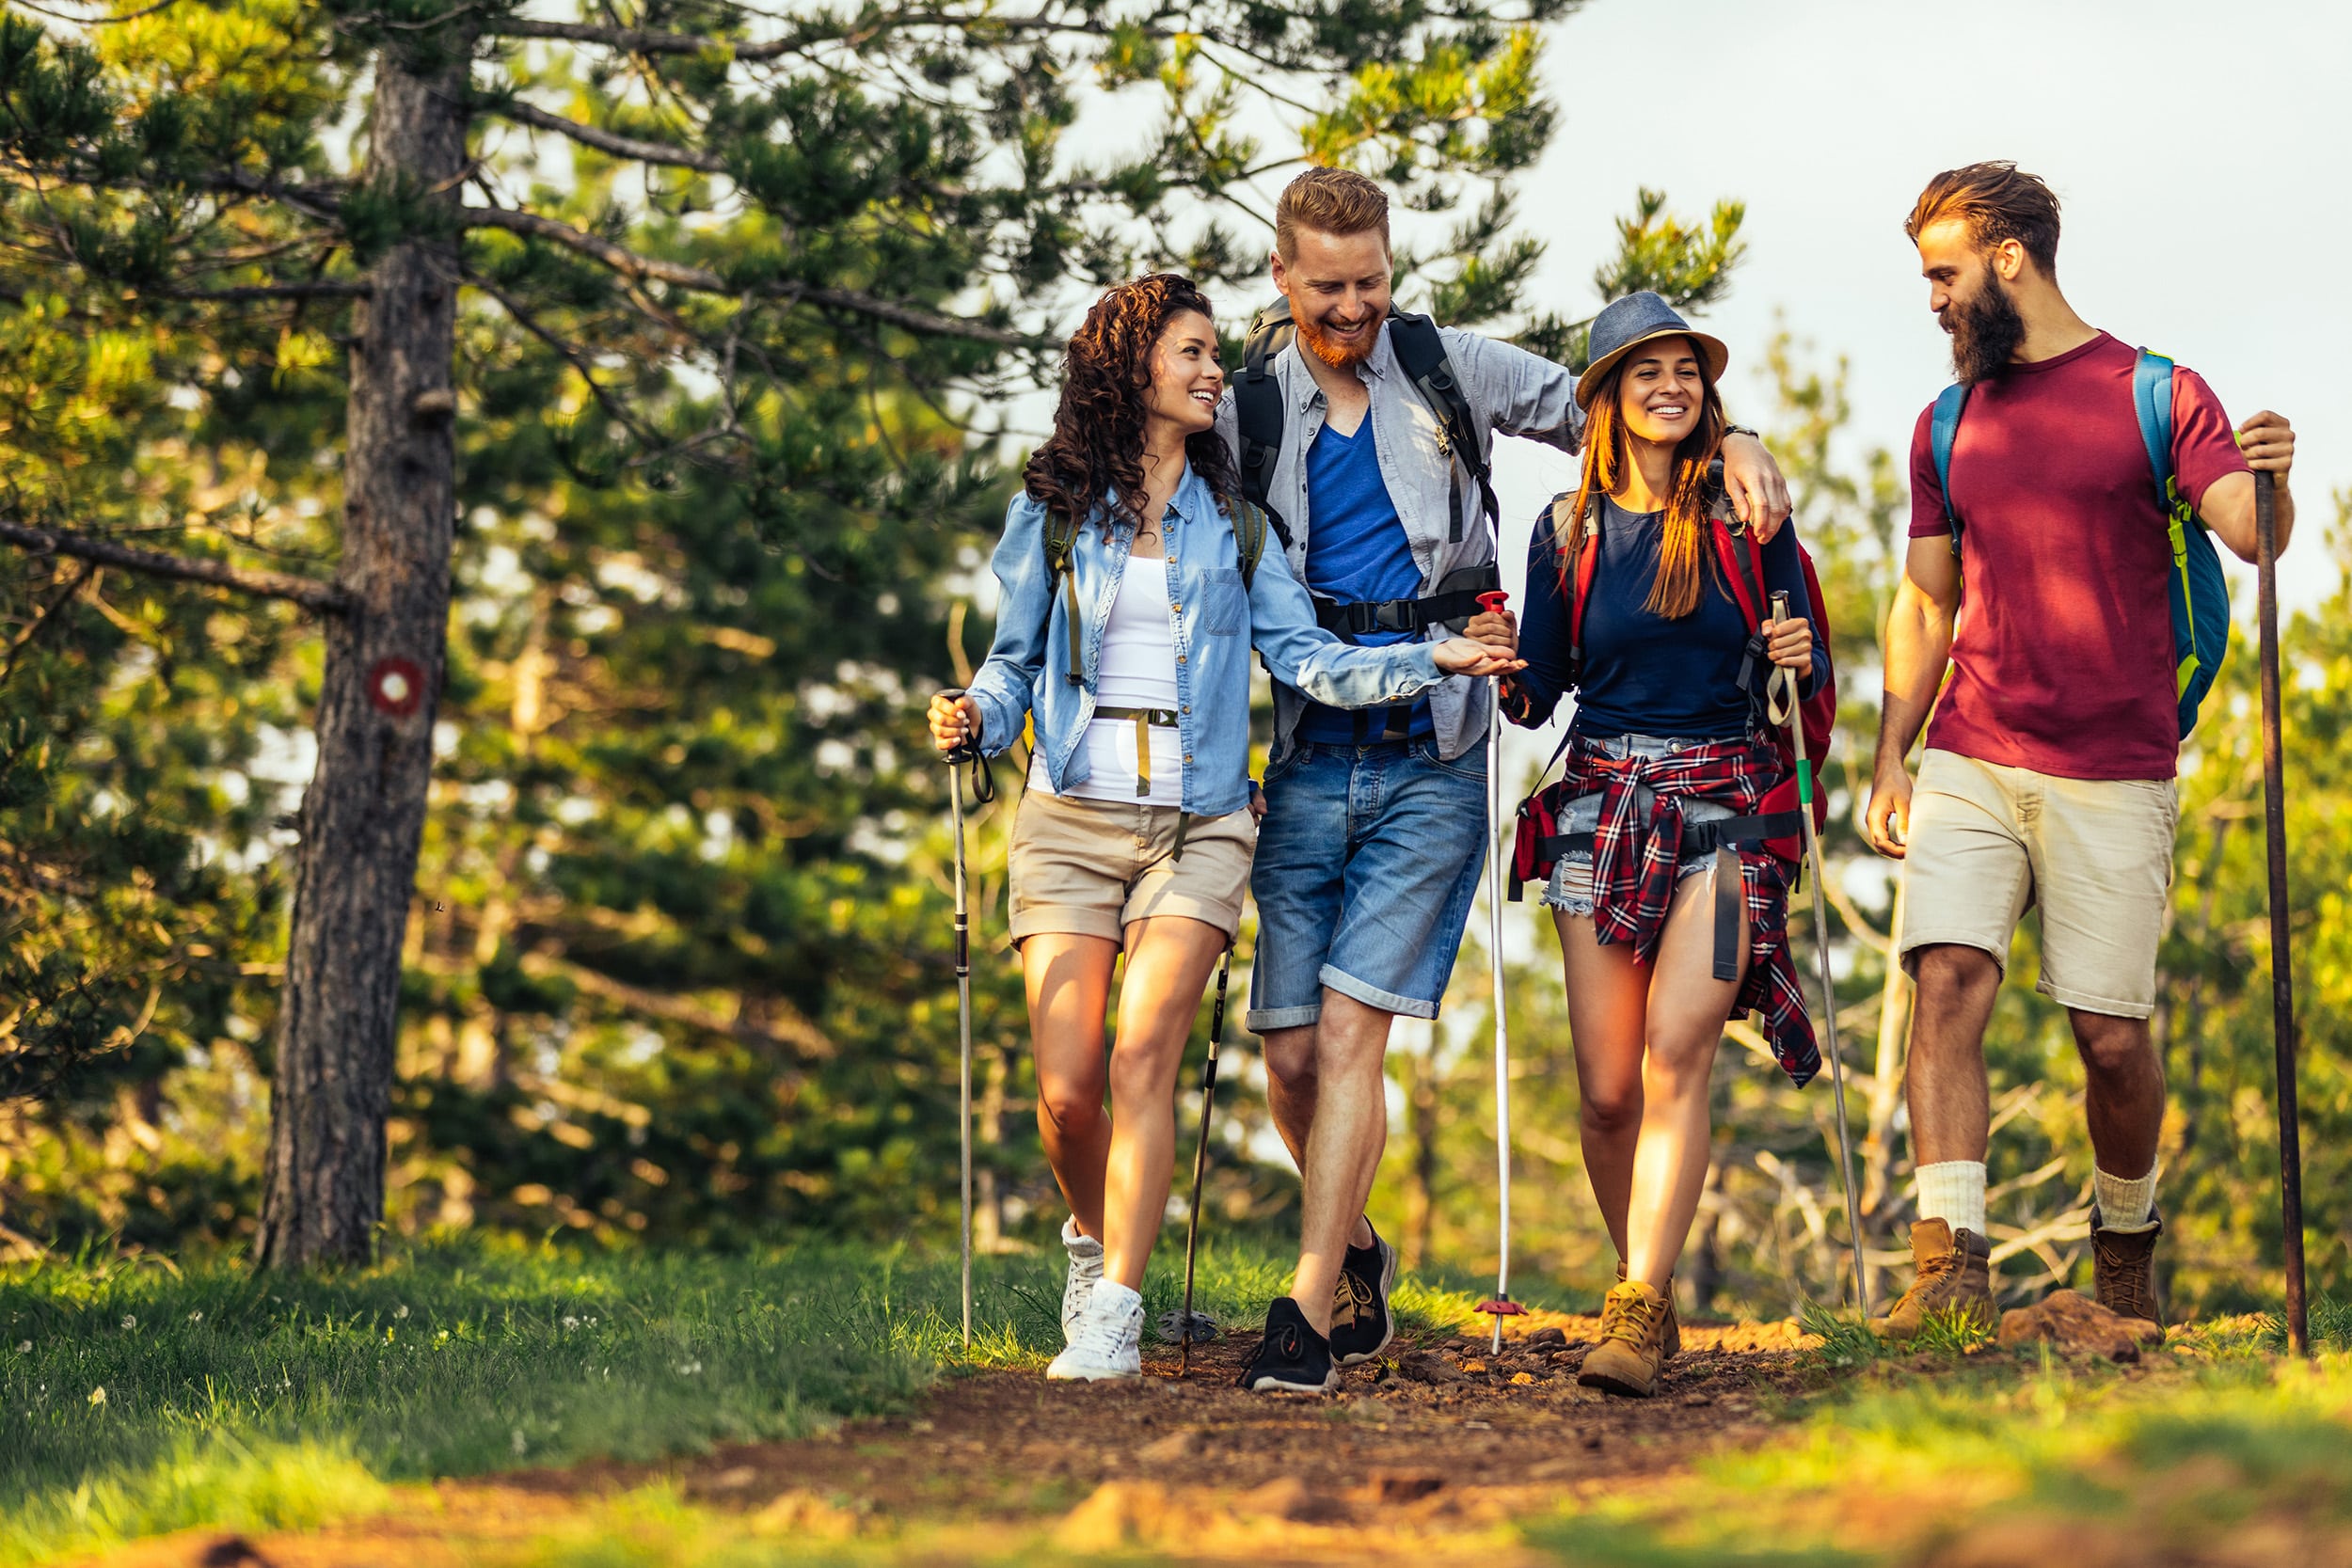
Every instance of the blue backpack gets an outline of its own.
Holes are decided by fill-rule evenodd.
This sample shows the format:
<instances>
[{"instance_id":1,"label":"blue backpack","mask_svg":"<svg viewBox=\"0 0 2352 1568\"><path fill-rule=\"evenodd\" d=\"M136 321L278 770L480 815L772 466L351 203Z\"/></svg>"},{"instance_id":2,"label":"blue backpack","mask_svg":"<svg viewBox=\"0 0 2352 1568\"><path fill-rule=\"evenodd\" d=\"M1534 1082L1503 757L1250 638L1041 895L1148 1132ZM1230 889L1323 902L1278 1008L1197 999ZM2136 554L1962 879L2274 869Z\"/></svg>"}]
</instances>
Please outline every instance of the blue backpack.
<instances>
[{"instance_id":1,"label":"blue backpack","mask_svg":"<svg viewBox=\"0 0 2352 1568\"><path fill-rule=\"evenodd\" d=\"M2180 736L2185 738L2193 729L2201 701L2218 673L2227 648L2230 622L2228 588L2211 535L2179 490L2171 461L2173 361L2143 349L2138 354L2132 381L2135 410L2168 527L2172 562L2169 588ZM1931 410L1931 445L1955 557L1960 554L1963 524L1951 500L1949 473L1953 446L1969 388L1956 383L1940 393Z\"/></svg>"}]
</instances>

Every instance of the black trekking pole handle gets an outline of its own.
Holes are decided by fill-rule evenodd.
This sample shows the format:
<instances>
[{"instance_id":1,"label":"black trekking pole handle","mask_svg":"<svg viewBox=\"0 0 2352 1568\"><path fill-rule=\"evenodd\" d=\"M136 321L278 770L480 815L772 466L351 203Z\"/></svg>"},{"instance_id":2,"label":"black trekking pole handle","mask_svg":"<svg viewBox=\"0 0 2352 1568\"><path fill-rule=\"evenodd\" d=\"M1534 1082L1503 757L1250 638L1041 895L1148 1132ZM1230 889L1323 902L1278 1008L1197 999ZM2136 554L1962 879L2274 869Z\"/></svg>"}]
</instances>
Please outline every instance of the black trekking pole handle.
<instances>
[{"instance_id":1,"label":"black trekking pole handle","mask_svg":"<svg viewBox=\"0 0 2352 1568\"><path fill-rule=\"evenodd\" d=\"M943 759L950 768L962 767L966 768L974 805L991 804L995 797L991 763L975 737L943 753ZM966 689L942 689L939 694L959 703L967 693Z\"/></svg>"}]
</instances>

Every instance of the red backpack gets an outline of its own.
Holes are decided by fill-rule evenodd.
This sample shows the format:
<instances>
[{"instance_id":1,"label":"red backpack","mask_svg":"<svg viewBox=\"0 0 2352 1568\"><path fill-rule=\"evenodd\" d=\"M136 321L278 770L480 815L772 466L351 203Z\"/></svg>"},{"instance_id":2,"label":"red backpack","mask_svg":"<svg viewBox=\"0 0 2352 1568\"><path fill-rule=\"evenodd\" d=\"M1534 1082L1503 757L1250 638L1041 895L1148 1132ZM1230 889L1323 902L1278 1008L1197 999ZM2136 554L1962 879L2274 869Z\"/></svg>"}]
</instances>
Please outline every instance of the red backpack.
<instances>
[{"instance_id":1,"label":"red backpack","mask_svg":"<svg viewBox=\"0 0 2352 1568\"><path fill-rule=\"evenodd\" d=\"M1710 502L1708 513L1719 567L1753 635L1739 678L1762 718L1766 696L1759 683L1769 679L1770 668L1754 635L1760 630L1770 599L1756 544L1719 491ZM1826 791L1811 785L1812 760L1827 756L1837 711L1834 664L1810 695L1800 702L1800 725L1805 755L1792 753L1785 726L1766 724L1788 769L1788 777L1765 795L1755 815L1795 814L1803 793L1810 793L1817 832L1827 827ZM1518 882L1549 874L1550 866L1542 850L1555 840L1557 816L1567 801L1554 798L1558 785L1538 789L1521 803L1514 858L1512 897L1518 897ZM1581 681L1583 615L1598 560L1597 537L1589 533L1575 565L1569 594L1570 684ZM1796 543L1807 601L1805 614L1827 649L1830 633L1817 571L1801 540ZM1766 850L1794 867L1803 863L1803 840L1793 835L1763 841Z\"/></svg>"}]
</instances>

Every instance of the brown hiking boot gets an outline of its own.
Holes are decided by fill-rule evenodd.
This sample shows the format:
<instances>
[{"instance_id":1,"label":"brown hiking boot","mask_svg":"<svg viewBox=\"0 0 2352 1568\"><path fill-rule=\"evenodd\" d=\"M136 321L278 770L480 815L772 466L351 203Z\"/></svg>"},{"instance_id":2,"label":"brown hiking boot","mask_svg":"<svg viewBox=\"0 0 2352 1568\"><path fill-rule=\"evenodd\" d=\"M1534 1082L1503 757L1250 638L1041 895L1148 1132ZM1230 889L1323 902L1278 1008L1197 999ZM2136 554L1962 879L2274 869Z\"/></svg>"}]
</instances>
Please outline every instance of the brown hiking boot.
<instances>
[{"instance_id":1,"label":"brown hiking boot","mask_svg":"<svg viewBox=\"0 0 2352 1568\"><path fill-rule=\"evenodd\" d=\"M2095 1298L2099 1305L2123 1317L2142 1320L2163 1327L2164 1319L2156 1298L2153 1270L2153 1252L2162 1229L2160 1218L2151 1210L2149 1229L2123 1234L2102 1228L2100 1213L2094 1206L2091 1217Z\"/></svg>"},{"instance_id":2,"label":"brown hiking boot","mask_svg":"<svg viewBox=\"0 0 2352 1568\"><path fill-rule=\"evenodd\" d=\"M1944 1219L1915 1222L1910 1232L1916 1273L1915 1282L1886 1316L1868 1320L1868 1330L1883 1338L1909 1339L1916 1335L1931 1313L1953 1312L1990 1331L1998 1321L1990 1285L1989 1243L1985 1238L1966 1229L1955 1232Z\"/></svg>"},{"instance_id":3,"label":"brown hiking boot","mask_svg":"<svg viewBox=\"0 0 2352 1568\"><path fill-rule=\"evenodd\" d=\"M1668 1361L1681 1353L1678 1317L1674 1299L1673 1281L1671 1277L1664 1297L1666 1304L1662 1343L1662 1356ZM1628 1264L1621 1259L1617 1266L1616 1278L1621 1285L1628 1277Z\"/></svg>"},{"instance_id":4,"label":"brown hiking boot","mask_svg":"<svg viewBox=\"0 0 2352 1568\"><path fill-rule=\"evenodd\" d=\"M1628 1281L1613 1288L1604 1300L1600 1341L1586 1355L1577 1380L1582 1386L1633 1398L1648 1398L1666 1359L1662 1339L1668 1307L1666 1298L1643 1281Z\"/></svg>"}]
</instances>

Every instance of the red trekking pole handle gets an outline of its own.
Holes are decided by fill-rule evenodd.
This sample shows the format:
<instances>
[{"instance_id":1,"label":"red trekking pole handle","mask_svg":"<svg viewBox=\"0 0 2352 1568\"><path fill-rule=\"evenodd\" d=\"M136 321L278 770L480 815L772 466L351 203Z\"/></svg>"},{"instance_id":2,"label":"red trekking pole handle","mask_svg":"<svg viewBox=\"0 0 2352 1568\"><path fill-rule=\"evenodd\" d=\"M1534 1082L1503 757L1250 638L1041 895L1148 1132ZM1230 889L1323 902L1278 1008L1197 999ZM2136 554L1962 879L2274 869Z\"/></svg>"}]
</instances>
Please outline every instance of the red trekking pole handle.
<instances>
[{"instance_id":1,"label":"red trekking pole handle","mask_svg":"<svg viewBox=\"0 0 2352 1568\"><path fill-rule=\"evenodd\" d=\"M1497 590L1480 594L1476 596L1483 610L1495 613L1502 613L1506 608L1508 596L1507 591Z\"/></svg>"}]
</instances>

